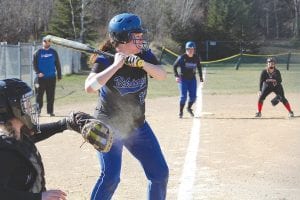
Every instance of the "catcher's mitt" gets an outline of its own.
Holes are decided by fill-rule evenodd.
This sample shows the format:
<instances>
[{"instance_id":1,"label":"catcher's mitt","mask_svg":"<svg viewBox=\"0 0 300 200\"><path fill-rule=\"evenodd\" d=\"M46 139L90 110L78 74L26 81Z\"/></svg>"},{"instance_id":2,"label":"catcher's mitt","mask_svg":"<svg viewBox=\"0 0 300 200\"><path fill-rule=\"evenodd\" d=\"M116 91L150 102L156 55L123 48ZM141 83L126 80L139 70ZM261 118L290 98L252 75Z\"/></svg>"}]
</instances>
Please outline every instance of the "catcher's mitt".
<instances>
[{"instance_id":1,"label":"catcher's mitt","mask_svg":"<svg viewBox=\"0 0 300 200\"><path fill-rule=\"evenodd\" d=\"M92 144L95 149L101 152L108 152L110 149L112 144L113 138L112 132L111 132L107 126L100 121L88 114L83 112L71 112L70 116L68 118L67 116L67 121L68 129L73 130L81 134L85 140L86 141L91 144Z\"/></svg>"}]
</instances>

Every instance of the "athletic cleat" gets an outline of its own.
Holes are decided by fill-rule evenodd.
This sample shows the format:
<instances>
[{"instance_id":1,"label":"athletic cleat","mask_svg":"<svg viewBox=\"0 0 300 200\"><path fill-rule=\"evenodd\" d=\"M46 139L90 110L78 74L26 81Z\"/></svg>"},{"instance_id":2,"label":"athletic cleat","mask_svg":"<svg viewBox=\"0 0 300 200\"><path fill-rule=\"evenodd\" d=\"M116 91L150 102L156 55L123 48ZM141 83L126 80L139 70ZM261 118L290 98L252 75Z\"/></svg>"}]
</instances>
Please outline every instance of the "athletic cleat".
<instances>
[{"instance_id":1,"label":"athletic cleat","mask_svg":"<svg viewBox=\"0 0 300 200\"><path fill-rule=\"evenodd\" d=\"M257 112L255 115L255 117L259 118L260 116L261 118L261 112Z\"/></svg>"},{"instance_id":2,"label":"athletic cleat","mask_svg":"<svg viewBox=\"0 0 300 200\"><path fill-rule=\"evenodd\" d=\"M182 118L183 116L183 112L180 112L179 114L179 118Z\"/></svg>"},{"instance_id":3,"label":"athletic cleat","mask_svg":"<svg viewBox=\"0 0 300 200\"><path fill-rule=\"evenodd\" d=\"M187 108L187 110L190 114L193 118L194 116L194 114L192 109L191 108Z\"/></svg>"},{"instance_id":4,"label":"athletic cleat","mask_svg":"<svg viewBox=\"0 0 300 200\"><path fill-rule=\"evenodd\" d=\"M294 115L293 111L292 110L290 113L289 111L289 116L290 118L295 116Z\"/></svg>"}]
</instances>

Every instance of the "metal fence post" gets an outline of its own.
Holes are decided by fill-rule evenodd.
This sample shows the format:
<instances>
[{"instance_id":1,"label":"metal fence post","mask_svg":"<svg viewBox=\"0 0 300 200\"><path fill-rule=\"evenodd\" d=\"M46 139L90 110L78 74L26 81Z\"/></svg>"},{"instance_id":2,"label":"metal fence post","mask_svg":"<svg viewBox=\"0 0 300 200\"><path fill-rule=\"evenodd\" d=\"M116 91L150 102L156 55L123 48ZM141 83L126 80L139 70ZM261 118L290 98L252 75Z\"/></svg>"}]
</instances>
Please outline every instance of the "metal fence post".
<instances>
[{"instance_id":1,"label":"metal fence post","mask_svg":"<svg viewBox=\"0 0 300 200\"><path fill-rule=\"evenodd\" d=\"M161 63L164 52L165 48L166 47L162 47L162 51L160 56L159 63Z\"/></svg>"},{"instance_id":2,"label":"metal fence post","mask_svg":"<svg viewBox=\"0 0 300 200\"><path fill-rule=\"evenodd\" d=\"M241 51L240 56L236 64L235 69L238 70L242 60L243 52L244 51Z\"/></svg>"},{"instance_id":3,"label":"metal fence post","mask_svg":"<svg viewBox=\"0 0 300 200\"><path fill-rule=\"evenodd\" d=\"M291 52L288 53L287 64L287 70L289 70L290 59L291 57Z\"/></svg>"}]
</instances>

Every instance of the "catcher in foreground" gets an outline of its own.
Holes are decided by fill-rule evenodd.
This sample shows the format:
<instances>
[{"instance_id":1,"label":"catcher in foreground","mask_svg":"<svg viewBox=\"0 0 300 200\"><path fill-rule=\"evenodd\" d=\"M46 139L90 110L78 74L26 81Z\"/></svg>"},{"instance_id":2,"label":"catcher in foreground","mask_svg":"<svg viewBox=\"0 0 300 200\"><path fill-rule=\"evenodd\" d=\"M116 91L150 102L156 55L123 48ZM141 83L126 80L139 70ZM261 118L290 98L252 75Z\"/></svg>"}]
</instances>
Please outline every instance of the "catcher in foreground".
<instances>
[{"instance_id":1,"label":"catcher in foreground","mask_svg":"<svg viewBox=\"0 0 300 200\"><path fill-rule=\"evenodd\" d=\"M24 82L19 79L5 79L0 81L0 158L1 162L0 167L0 199L19 200L66 200L66 193L59 189L46 190L43 162L41 156L35 144L67 129L70 129L82 133L83 137L98 150L104 152L109 151L112 140L112 135L108 128L101 122L87 114L82 112L72 112L71 115L55 122L39 124L38 106L36 105L34 93L30 87Z\"/></svg>"}]
</instances>

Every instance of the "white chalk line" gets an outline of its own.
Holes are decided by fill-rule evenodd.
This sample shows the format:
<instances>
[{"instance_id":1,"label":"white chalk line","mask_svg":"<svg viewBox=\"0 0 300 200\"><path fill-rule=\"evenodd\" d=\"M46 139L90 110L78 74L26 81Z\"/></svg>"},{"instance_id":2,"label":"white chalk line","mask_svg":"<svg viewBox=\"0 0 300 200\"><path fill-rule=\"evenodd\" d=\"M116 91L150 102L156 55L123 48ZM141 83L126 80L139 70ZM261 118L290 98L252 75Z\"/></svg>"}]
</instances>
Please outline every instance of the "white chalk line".
<instances>
[{"instance_id":1,"label":"white chalk line","mask_svg":"<svg viewBox=\"0 0 300 200\"><path fill-rule=\"evenodd\" d=\"M178 193L177 200L192 200L193 198L193 189L197 167L197 155L199 146L200 138L200 131L201 125L200 118L194 118L193 121L192 129L190 134L190 138L186 155L183 169L180 181ZM195 115L200 117L202 110L202 89L203 85L204 84L200 83L197 89L197 97ZM204 67L203 74L204 76L205 74L206 70Z\"/></svg>"}]
</instances>

